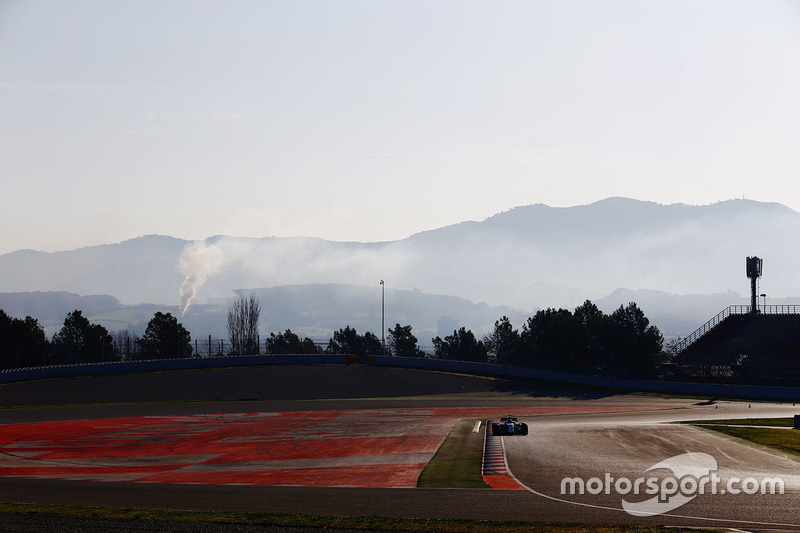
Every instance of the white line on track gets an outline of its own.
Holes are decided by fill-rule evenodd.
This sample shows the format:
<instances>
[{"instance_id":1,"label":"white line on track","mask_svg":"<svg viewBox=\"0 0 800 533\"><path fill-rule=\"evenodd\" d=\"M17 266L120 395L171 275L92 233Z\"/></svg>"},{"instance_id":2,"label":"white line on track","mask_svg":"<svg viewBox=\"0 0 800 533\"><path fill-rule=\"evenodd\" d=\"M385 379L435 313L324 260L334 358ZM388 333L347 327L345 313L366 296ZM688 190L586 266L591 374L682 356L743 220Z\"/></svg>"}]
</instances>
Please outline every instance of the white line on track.
<instances>
[{"instance_id":1,"label":"white line on track","mask_svg":"<svg viewBox=\"0 0 800 533\"><path fill-rule=\"evenodd\" d=\"M676 514L668 513L654 513L650 516L667 516L673 518L681 518L712 522L726 522L743 525L744 524L755 526L770 526L799 528L800 524L766 522L716 518ZM552 496L539 492L528 486L516 477L507 464L505 466L505 472L517 482L522 487L529 492L540 497L551 500L572 505L627 513L624 509L620 508L572 501ZM733 528L731 528L732 531L746 531ZM505 450L503 445L503 457L505 460Z\"/></svg>"},{"instance_id":2,"label":"white line on track","mask_svg":"<svg viewBox=\"0 0 800 533\"><path fill-rule=\"evenodd\" d=\"M800 524L777 523L717 518L702 517L696 516L672 514L673 513L653 513L652 516L666 516L674 518L682 518L706 521L729 522L739 524L743 524L763 526L769 526L790 527L795 528L800 527ZM535 495L551 500L574 505L599 509L624 512L624 509L571 501L555 497L541 493L523 483L508 469L508 474L513 478L526 490Z\"/></svg>"}]
</instances>

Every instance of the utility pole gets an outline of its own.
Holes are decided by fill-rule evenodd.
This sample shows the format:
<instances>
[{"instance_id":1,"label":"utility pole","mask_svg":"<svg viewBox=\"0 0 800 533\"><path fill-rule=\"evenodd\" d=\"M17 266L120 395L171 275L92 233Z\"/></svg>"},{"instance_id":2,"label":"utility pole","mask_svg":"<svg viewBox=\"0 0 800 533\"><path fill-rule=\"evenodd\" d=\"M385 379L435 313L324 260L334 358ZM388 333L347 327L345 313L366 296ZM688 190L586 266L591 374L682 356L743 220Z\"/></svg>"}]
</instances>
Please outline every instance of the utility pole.
<instances>
[{"instance_id":1,"label":"utility pole","mask_svg":"<svg viewBox=\"0 0 800 533\"><path fill-rule=\"evenodd\" d=\"M385 285L384 280L380 280L380 284L382 288L382 312L381 329L382 355L385 355L386 351L385 346Z\"/></svg>"}]
</instances>

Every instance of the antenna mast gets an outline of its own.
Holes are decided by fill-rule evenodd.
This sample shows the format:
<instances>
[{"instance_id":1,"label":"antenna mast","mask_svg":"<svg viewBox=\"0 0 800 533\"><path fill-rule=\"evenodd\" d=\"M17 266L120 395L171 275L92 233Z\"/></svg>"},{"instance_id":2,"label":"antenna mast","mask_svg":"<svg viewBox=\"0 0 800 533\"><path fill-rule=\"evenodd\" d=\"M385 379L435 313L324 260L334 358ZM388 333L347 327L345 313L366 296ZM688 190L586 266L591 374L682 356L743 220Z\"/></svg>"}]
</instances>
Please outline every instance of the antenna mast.
<instances>
[{"instance_id":1,"label":"antenna mast","mask_svg":"<svg viewBox=\"0 0 800 533\"><path fill-rule=\"evenodd\" d=\"M746 259L747 276L751 281L751 313L755 314L759 312L757 298L758 294L757 287L757 280L761 277L763 268L763 259L753 256Z\"/></svg>"}]
</instances>

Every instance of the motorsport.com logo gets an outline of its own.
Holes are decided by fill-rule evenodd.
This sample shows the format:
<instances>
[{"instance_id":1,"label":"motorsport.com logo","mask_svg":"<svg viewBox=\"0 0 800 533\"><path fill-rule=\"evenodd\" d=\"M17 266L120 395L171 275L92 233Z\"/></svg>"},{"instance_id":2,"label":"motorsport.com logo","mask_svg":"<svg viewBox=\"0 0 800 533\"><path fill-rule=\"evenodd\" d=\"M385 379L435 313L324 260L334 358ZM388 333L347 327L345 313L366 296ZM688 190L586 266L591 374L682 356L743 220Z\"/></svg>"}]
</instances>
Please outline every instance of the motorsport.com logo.
<instances>
[{"instance_id":1,"label":"motorsport.com logo","mask_svg":"<svg viewBox=\"0 0 800 533\"><path fill-rule=\"evenodd\" d=\"M664 477L642 476L632 480L626 477L615 478L608 473L604 474L603 478L593 477L586 480L577 477L561 479L561 495L589 494L594 495L615 493L622 496L622 506L625 511L634 516L652 516L669 512L691 501L698 495L711 494L753 495L758 494L785 494L785 484L782 478L763 478L759 480L751 477L745 478L731 477L724 482L717 474L718 465L715 458L705 453L685 453L662 461L647 469L646 472L661 469L672 471L672 475ZM626 500L625 495L648 495L653 497L644 501L630 502Z\"/></svg>"}]
</instances>

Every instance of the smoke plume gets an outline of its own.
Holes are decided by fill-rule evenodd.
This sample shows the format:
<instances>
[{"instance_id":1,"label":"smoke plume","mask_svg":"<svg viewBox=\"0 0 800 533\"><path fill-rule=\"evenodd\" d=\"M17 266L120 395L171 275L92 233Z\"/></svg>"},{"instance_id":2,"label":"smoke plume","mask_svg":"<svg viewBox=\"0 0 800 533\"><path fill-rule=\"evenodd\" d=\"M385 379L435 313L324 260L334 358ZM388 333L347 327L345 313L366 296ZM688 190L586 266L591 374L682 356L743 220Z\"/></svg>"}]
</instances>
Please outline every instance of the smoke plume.
<instances>
[{"instance_id":1,"label":"smoke plume","mask_svg":"<svg viewBox=\"0 0 800 533\"><path fill-rule=\"evenodd\" d=\"M179 271L186 276L180 288L181 308L182 315L186 313L197 290L206 281L208 277L219 271L224 262L224 255L221 249L214 245L207 245L203 242L198 241L186 246L182 252L179 262Z\"/></svg>"}]
</instances>

